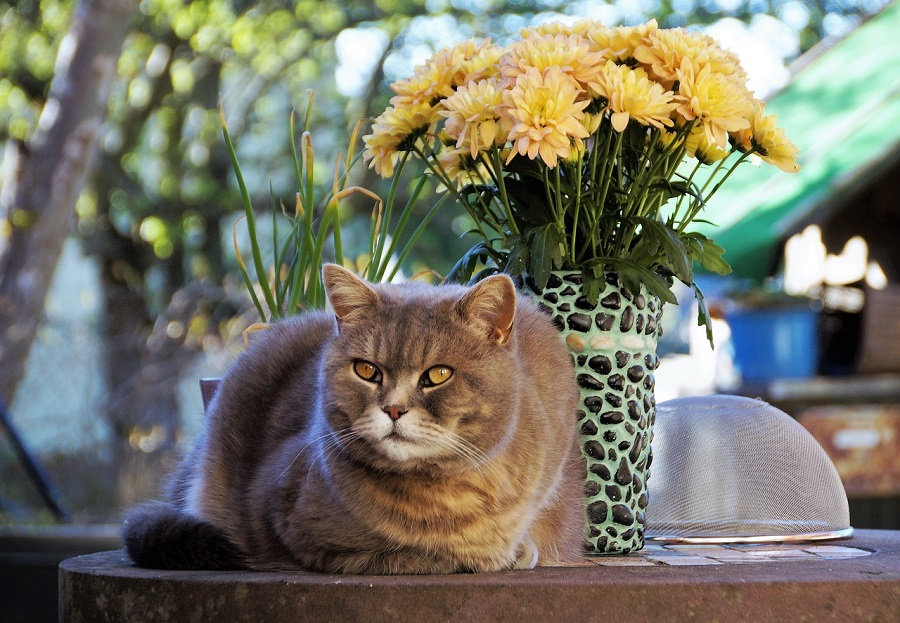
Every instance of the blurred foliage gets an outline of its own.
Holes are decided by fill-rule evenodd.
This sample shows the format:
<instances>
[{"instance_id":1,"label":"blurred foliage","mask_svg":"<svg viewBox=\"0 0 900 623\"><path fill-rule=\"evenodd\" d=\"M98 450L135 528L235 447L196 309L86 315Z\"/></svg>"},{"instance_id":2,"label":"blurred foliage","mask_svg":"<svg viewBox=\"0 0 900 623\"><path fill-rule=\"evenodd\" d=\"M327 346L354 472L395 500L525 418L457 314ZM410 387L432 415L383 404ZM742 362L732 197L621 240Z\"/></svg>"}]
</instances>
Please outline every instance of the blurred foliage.
<instances>
[{"instance_id":1,"label":"blurred foliage","mask_svg":"<svg viewBox=\"0 0 900 623\"><path fill-rule=\"evenodd\" d=\"M704 24L729 15L749 23L761 14L776 17L797 32L798 50L803 51L832 31L838 32L884 4L878 0L841 0L776 2L765 0L640 0L618 3L552 0L299 0L142 0L140 22L135 24L120 58L118 80L109 97L109 115L101 145L102 156L97 177L77 205L78 227L88 250L104 260L112 277L143 293L152 318L177 288L194 279L220 280L237 268L226 237L242 206L219 128L219 104L224 109L255 204L269 206L269 184L283 203L292 204L295 190L289 149L284 143L291 110L304 110L310 89L315 89L319 104L312 122L318 156L327 161L344 145L355 120L383 107L389 96L387 84L445 44L491 32L499 41L529 23L562 14L591 16L609 23L636 23L656 16L663 26ZM74 0L7 0L0 3L0 138L26 141L37 126L52 78L56 53L76 4ZM445 272L466 246L455 242L466 223L456 210L447 205L407 262L410 273L423 267L424 262ZM341 46L365 45L382 41L365 52L372 62L368 68L341 65ZM344 71L354 72L358 83L349 94L334 79ZM372 176L353 181L384 194ZM331 172L322 170L318 184L330 185ZM380 35L352 42L363 30ZM369 215L359 202L361 218Z\"/></svg>"},{"instance_id":2,"label":"blurred foliage","mask_svg":"<svg viewBox=\"0 0 900 623\"><path fill-rule=\"evenodd\" d=\"M316 106L310 124L317 162L332 163L339 149L345 149L354 123L384 109L390 96L388 85L444 46L489 33L500 43L526 25L563 16L586 16L611 25L640 23L655 16L664 27L709 24L724 16L772 27L787 39L787 60L830 34L839 35L885 4L887 0L629 0L616 3L587 0L140 0L140 14L123 48L101 138L95 174L76 205L77 234L101 267L103 331L107 396L106 415L123 457L130 446L137 459L153 459L144 444L150 431L177 425L167 414L176 410L173 379L186 370L192 352L234 336L242 322L232 292L239 288L239 271L231 240L232 225L245 211L220 126L220 105L235 143L254 211L261 215L275 205L294 206L297 183L288 140L291 110L305 110L311 89L316 91ZM0 0L0 142L28 143L45 108L56 59L78 0ZM471 227L459 207L442 205L402 267L407 276L428 268L444 274L472 243L459 237ZM121 493L133 481L159 483L150 463L129 459L118 463L114 477L106 473L100 449L89 462L92 479L62 463L67 493L86 483L121 503L147 492L136 485L134 495ZM361 194L341 202L343 253L347 260L370 253L372 199ZM423 194L410 221L421 220L436 203L433 188L406 177L392 190L361 166L347 185L365 187L402 205L419 190ZM326 196L333 178L327 167L315 168L316 196ZM93 514L107 518L116 501L105 500ZM400 209L384 232L404 217Z\"/></svg>"}]
</instances>

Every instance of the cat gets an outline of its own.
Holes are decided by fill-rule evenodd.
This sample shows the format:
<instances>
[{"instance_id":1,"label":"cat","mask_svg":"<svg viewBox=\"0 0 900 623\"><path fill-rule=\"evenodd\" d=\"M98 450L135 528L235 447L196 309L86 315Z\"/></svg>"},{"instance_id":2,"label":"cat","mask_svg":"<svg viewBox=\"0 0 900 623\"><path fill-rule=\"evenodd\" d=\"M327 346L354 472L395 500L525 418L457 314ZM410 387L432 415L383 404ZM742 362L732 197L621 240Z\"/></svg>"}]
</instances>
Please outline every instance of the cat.
<instances>
[{"instance_id":1,"label":"cat","mask_svg":"<svg viewBox=\"0 0 900 623\"><path fill-rule=\"evenodd\" d=\"M518 297L512 281L505 275L490 276L473 287L414 283L370 285L339 265L328 264L322 273L332 312L309 312L273 324L256 338L223 379L208 412L204 429L171 480L168 500L138 506L127 515L122 536L129 555L138 565L152 568L302 570L333 573L394 574L481 572L577 562L583 549L582 465L576 443L576 387L571 359L556 328L529 298Z\"/></svg>"}]
</instances>

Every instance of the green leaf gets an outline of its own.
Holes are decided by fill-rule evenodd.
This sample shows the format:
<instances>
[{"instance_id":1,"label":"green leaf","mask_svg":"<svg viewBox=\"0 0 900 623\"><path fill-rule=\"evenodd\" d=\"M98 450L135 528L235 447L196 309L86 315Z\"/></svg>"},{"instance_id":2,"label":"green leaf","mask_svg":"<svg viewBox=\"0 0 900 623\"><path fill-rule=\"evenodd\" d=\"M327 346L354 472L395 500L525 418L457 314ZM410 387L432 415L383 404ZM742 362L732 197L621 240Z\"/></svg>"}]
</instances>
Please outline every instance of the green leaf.
<instances>
[{"instance_id":1,"label":"green leaf","mask_svg":"<svg viewBox=\"0 0 900 623\"><path fill-rule=\"evenodd\" d=\"M705 201L695 185L686 181L665 180L661 180L648 185L649 189L655 190L659 191L666 201L670 199L687 195L693 197L695 201L699 201L705 205Z\"/></svg>"},{"instance_id":2,"label":"green leaf","mask_svg":"<svg viewBox=\"0 0 900 623\"><path fill-rule=\"evenodd\" d=\"M519 275L525 272L530 258L531 252L527 239L521 236L510 235L506 239L505 245L509 249L504 267L504 271L511 275Z\"/></svg>"},{"instance_id":3,"label":"green leaf","mask_svg":"<svg viewBox=\"0 0 900 623\"><path fill-rule=\"evenodd\" d=\"M548 281L552 268L561 268L563 260L563 246L561 237L555 223L549 223L545 225L535 229L531 235L530 254L528 265L529 273L538 285L542 287Z\"/></svg>"},{"instance_id":4,"label":"green leaf","mask_svg":"<svg viewBox=\"0 0 900 623\"><path fill-rule=\"evenodd\" d=\"M468 283L471 279L479 262L484 263L488 262L491 258L490 251L484 241L479 241L460 258L447 275L445 281L453 283L459 283L463 284Z\"/></svg>"},{"instance_id":5,"label":"green leaf","mask_svg":"<svg viewBox=\"0 0 900 623\"><path fill-rule=\"evenodd\" d=\"M469 280L468 285L474 285L487 277L500 273L499 269L495 266L487 266L481 270L477 273Z\"/></svg>"},{"instance_id":6,"label":"green leaf","mask_svg":"<svg viewBox=\"0 0 900 623\"><path fill-rule=\"evenodd\" d=\"M725 250L702 234L695 232L685 233L685 238L690 259L696 261L707 270L715 274L722 275L726 275L732 272L731 266L723 257Z\"/></svg>"},{"instance_id":7,"label":"green leaf","mask_svg":"<svg viewBox=\"0 0 900 623\"><path fill-rule=\"evenodd\" d=\"M677 304L677 299L671 290L671 286L664 278L653 271L628 260L619 258L603 257L591 261L587 265L596 269L607 266L616 271L624 287L633 293L638 293L642 284L648 292L658 297L664 302Z\"/></svg>"},{"instance_id":8,"label":"green leaf","mask_svg":"<svg viewBox=\"0 0 900 623\"><path fill-rule=\"evenodd\" d=\"M665 256L666 260L665 264L679 280L687 284L693 282L692 271L688 249L675 231L669 227L653 219L642 217L636 217L642 228L641 236L657 243Z\"/></svg>"},{"instance_id":9,"label":"green leaf","mask_svg":"<svg viewBox=\"0 0 900 623\"><path fill-rule=\"evenodd\" d=\"M691 285L694 291L694 295L698 305L698 326L706 326L706 336L710 344L711 348L715 349L712 330L712 320L702 292L697 285L692 283Z\"/></svg>"},{"instance_id":10,"label":"green leaf","mask_svg":"<svg viewBox=\"0 0 900 623\"><path fill-rule=\"evenodd\" d=\"M517 180L513 178L507 178L505 182L506 191L514 216L521 231L528 228L542 226L549 223L551 211L546 208L546 193L542 181L528 178Z\"/></svg>"},{"instance_id":11,"label":"green leaf","mask_svg":"<svg viewBox=\"0 0 900 623\"><path fill-rule=\"evenodd\" d=\"M637 264L644 266L651 266L658 265L661 261L662 250L658 240L651 235L643 236L642 234L634 244L628 254L628 259Z\"/></svg>"},{"instance_id":12,"label":"green leaf","mask_svg":"<svg viewBox=\"0 0 900 623\"><path fill-rule=\"evenodd\" d=\"M388 281L392 281L412 250L416 242L420 237L436 214L437 214L448 195L443 195L422 219L403 247L400 251L395 265L388 277ZM395 235L399 236L400 230L395 230Z\"/></svg>"},{"instance_id":13,"label":"green leaf","mask_svg":"<svg viewBox=\"0 0 900 623\"><path fill-rule=\"evenodd\" d=\"M221 118L221 127L226 146L235 174L238 184L244 209L251 248L251 252L258 284L264 296L267 305L271 314L280 315L280 310L266 278L266 273L261 254L260 246L255 224L255 216L250 198L237 157L235 148L232 142L223 114ZM263 321L267 320L260 304L256 304L257 308ZM249 275L242 275L245 285L249 285ZM252 287L250 287L251 297L255 298Z\"/></svg>"},{"instance_id":14,"label":"green leaf","mask_svg":"<svg viewBox=\"0 0 900 623\"><path fill-rule=\"evenodd\" d=\"M582 289L585 296L590 304L595 305L599 302L599 295L603 285L605 285L605 276L604 271L600 270L598 275L597 271L587 270L582 271L583 280Z\"/></svg>"}]
</instances>

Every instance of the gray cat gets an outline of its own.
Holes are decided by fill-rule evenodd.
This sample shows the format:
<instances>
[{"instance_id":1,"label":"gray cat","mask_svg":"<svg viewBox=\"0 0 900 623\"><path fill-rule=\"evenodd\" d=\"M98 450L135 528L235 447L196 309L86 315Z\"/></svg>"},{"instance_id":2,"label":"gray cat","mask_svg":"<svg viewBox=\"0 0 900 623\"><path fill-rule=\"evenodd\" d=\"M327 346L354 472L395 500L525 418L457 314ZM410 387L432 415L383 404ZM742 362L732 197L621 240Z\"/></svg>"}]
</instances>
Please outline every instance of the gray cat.
<instances>
[{"instance_id":1,"label":"gray cat","mask_svg":"<svg viewBox=\"0 0 900 623\"><path fill-rule=\"evenodd\" d=\"M403 574L477 572L575 562L582 551L581 465L576 445L576 389L572 364L557 330L529 299L518 298L510 278L495 275L474 286L370 285L335 264L324 268L324 283L334 313L312 312L278 323L261 333L225 377L210 408L204 430L171 482L169 501L141 505L128 513L123 536L130 557L141 566L176 569L299 569L337 573Z\"/></svg>"}]
</instances>

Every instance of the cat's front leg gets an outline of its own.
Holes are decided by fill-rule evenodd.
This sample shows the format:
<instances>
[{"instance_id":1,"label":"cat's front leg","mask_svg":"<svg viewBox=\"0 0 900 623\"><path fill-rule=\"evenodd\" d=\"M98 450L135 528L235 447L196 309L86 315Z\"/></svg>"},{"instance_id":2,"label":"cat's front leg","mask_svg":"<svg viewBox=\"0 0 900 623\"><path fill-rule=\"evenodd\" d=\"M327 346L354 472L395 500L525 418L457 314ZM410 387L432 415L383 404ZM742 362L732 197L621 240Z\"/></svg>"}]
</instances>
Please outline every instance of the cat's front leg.
<instances>
[{"instance_id":1,"label":"cat's front leg","mask_svg":"<svg viewBox=\"0 0 900 623\"><path fill-rule=\"evenodd\" d=\"M512 569L531 569L535 568L538 562L538 548L534 541L529 537L523 542L519 546L517 550L517 557Z\"/></svg>"}]
</instances>

